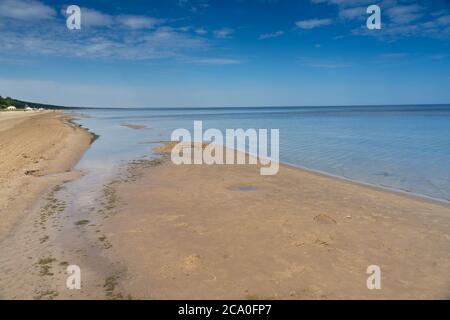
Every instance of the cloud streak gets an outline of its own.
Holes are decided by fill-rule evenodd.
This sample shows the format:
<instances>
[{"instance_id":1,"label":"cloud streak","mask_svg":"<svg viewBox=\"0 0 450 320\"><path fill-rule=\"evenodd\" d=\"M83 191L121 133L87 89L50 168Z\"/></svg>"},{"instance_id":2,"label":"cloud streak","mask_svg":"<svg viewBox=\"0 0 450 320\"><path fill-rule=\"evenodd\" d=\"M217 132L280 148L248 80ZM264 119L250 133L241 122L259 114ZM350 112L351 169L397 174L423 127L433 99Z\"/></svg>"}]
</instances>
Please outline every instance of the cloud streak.
<instances>
[{"instance_id":1,"label":"cloud streak","mask_svg":"<svg viewBox=\"0 0 450 320\"><path fill-rule=\"evenodd\" d=\"M430 5L423 1L419 2L415 2L407 0L384 0L379 3L382 15L382 29L376 32L372 32L365 27L361 22L368 17L366 10L367 6L374 3L373 1L363 0L311 0L312 4L322 5L326 4L336 6L338 10L338 18L335 23L348 23L354 20L362 24L358 27L351 29L350 33L354 35L363 36L372 36L384 40L392 41L404 37L421 37L448 38L450 35L450 13L447 7L435 12L430 12Z\"/></svg>"},{"instance_id":2,"label":"cloud streak","mask_svg":"<svg viewBox=\"0 0 450 320\"><path fill-rule=\"evenodd\" d=\"M38 1L32 0L0 0L0 17L6 18L10 18L20 20L47 20L52 19L56 16L56 12L53 8L42 3Z\"/></svg>"},{"instance_id":3,"label":"cloud streak","mask_svg":"<svg viewBox=\"0 0 450 320\"><path fill-rule=\"evenodd\" d=\"M312 29L328 25L332 24L333 20L327 18L325 19L316 19L302 20L298 21L295 23L298 28L303 29Z\"/></svg>"},{"instance_id":4,"label":"cloud streak","mask_svg":"<svg viewBox=\"0 0 450 320\"><path fill-rule=\"evenodd\" d=\"M298 62L303 66L311 68L326 69L335 69L348 68L352 66L351 64L338 61L330 60L319 59L310 57L300 57L299 59L298 57Z\"/></svg>"},{"instance_id":5,"label":"cloud streak","mask_svg":"<svg viewBox=\"0 0 450 320\"><path fill-rule=\"evenodd\" d=\"M276 38L284 35L284 31L280 30L281 31L272 32L274 33L269 33L261 34L259 37L260 40L270 39L272 38Z\"/></svg>"},{"instance_id":6,"label":"cloud streak","mask_svg":"<svg viewBox=\"0 0 450 320\"><path fill-rule=\"evenodd\" d=\"M226 39L231 37L234 32L235 31L229 28L221 28L223 29L215 30L213 33L216 38L221 39Z\"/></svg>"},{"instance_id":7,"label":"cloud streak","mask_svg":"<svg viewBox=\"0 0 450 320\"><path fill-rule=\"evenodd\" d=\"M417 20L423 16L423 8L416 4L410 5L398 5L391 7L386 10L386 13L392 23L399 24L406 24L411 23Z\"/></svg>"},{"instance_id":8,"label":"cloud streak","mask_svg":"<svg viewBox=\"0 0 450 320\"><path fill-rule=\"evenodd\" d=\"M203 36L209 33L205 28L196 28L188 26L180 27L169 26L170 19L162 19L140 15L113 15L89 8L81 8L82 30L68 30L60 25L65 26L64 21L66 15L65 8L61 8L59 17L57 11L41 2L34 0L0 0L0 16L9 19L7 28L0 28L0 46L5 52L13 52L19 57L56 56L94 59L133 60L172 59L183 62L213 65L230 65L242 62L230 58L188 59L197 53L211 50L213 46L210 39ZM224 28L212 32L215 37L221 39L226 39L231 37L233 30L229 28ZM46 19L46 23L36 24L36 19ZM115 32L110 32L113 27Z\"/></svg>"},{"instance_id":9,"label":"cloud streak","mask_svg":"<svg viewBox=\"0 0 450 320\"><path fill-rule=\"evenodd\" d=\"M202 59L195 59L191 60L191 62L196 64L211 65L223 66L224 65L237 65L242 63L242 61L234 59L224 58L204 58Z\"/></svg>"}]
</instances>

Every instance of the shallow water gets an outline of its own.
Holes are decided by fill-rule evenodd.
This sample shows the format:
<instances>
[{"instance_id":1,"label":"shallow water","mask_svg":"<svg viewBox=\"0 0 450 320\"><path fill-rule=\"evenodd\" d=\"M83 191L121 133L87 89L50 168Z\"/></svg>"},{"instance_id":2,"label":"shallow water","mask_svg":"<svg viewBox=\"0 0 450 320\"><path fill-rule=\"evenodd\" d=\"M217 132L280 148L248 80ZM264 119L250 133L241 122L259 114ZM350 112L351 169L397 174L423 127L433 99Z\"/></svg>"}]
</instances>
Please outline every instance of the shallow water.
<instances>
[{"instance_id":1,"label":"shallow water","mask_svg":"<svg viewBox=\"0 0 450 320\"><path fill-rule=\"evenodd\" d=\"M101 185L106 179L121 163L144 156L153 156L151 150L160 140L169 140L173 129L182 128L192 130L194 120L202 120L204 128L232 129L241 128L275 128L280 129L280 157L282 162L312 169L366 183L387 187L450 201L450 104L441 106L388 106L366 107L313 107L248 108L170 109L88 109L80 111L94 118L81 118L76 121L100 136L76 167L91 173L77 183L87 186ZM124 124L145 125L146 128L137 130L123 126Z\"/></svg>"}]
</instances>

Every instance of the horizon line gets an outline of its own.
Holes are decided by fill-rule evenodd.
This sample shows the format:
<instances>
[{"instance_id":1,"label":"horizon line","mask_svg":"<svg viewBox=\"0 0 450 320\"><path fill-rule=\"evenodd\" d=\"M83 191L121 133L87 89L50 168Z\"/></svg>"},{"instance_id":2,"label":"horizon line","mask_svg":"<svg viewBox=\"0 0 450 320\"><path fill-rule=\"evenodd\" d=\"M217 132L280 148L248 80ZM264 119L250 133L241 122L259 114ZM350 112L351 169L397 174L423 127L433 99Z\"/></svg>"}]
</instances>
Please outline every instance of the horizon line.
<instances>
[{"instance_id":1,"label":"horizon line","mask_svg":"<svg viewBox=\"0 0 450 320\"><path fill-rule=\"evenodd\" d=\"M411 103L407 104L370 104L340 105L283 105L261 106L239 106L217 107L212 106L210 107L90 107L68 106L62 106L46 104L50 106L61 109L94 109L117 110L186 110L209 109L259 109L282 108L341 108L364 107L398 107L431 106L450 106L450 103ZM35 103L38 104L46 105L42 103Z\"/></svg>"}]
</instances>

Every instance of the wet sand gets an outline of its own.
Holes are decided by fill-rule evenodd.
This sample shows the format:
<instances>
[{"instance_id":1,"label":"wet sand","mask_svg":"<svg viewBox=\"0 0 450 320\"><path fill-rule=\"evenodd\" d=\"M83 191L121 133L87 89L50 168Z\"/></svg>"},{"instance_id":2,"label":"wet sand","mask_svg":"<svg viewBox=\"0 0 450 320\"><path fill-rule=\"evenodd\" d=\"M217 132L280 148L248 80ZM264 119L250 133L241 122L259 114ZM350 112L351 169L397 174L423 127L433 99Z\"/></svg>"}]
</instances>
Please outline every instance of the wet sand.
<instances>
[{"instance_id":1,"label":"wet sand","mask_svg":"<svg viewBox=\"0 0 450 320\"><path fill-rule=\"evenodd\" d=\"M214 166L200 165L176 166L167 161L133 167L127 180L117 183L112 187L117 198L117 206L103 223L102 231L111 245L110 254L118 258L127 270L118 281L122 291L136 298L150 299L450 299L450 209L448 205L407 196L282 165L277 176L260 176L256 166ZM382 273L382 290L368 290L366 269L369 265L379 265Z\"/></svg>"},{"instance_id":2,"label":"wet sand","mask_svg":"<svg viewBox=\"0 0 450 320\"><path fill-rule=\"evenodd\" d=\"M126 127L132 129L138 130L141 129L145 129L146 127L145 125L131 124L123 124L120 126Z\"/></svg>"}]
</instances>

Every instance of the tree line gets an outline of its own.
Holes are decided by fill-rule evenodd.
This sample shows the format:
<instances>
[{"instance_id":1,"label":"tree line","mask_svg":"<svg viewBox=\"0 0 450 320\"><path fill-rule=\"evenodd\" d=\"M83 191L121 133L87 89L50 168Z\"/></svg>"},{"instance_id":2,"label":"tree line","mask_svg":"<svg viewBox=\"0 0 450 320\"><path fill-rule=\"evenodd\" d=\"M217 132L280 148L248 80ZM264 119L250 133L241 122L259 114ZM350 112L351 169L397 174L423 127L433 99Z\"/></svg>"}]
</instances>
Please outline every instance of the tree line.
<instances>
[{"instance_id":1,"label":"tree line","mask_svg":"<svg viewBox=\"0 0 450 320\"><path fill-rule=\"evenodd\" d=\"M0 96L0 109L5 109L10 106L14 106L18 109L25 109L27 106L33 108L58 109L62 109L66 107L52 105L37 103L25 101L18 100L10 97L5 97Z\"/></svg>"}]
</instances>

